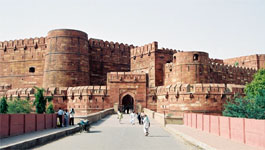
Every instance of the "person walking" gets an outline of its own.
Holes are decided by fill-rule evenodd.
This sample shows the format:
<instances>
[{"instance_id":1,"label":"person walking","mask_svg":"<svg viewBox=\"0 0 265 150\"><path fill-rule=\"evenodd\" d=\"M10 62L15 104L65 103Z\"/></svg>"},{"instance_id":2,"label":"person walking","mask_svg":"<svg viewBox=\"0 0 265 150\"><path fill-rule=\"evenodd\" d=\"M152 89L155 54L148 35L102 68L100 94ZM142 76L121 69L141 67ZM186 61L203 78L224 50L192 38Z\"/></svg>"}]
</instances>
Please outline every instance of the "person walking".
<instances>
[{"instance_id":1,"label":"person walking","mask_svg":"<svg viewBox=\"0 0 265 150\"><path fill-rule=\"evenodd\" d=\"M64 126L67 127L69 123L69 113L67 109L66 108L64 115Z\"/></svg>"},{"instance_id":2,"label":"person walking","mask_svg":"<svg viewBox=\"0 0 265 150\"><path fill-rule=\"evenodd\" d=\"M137 118L140 126L142 123L142 119L140 111L139 113L138 111Z\"/></svg>"},{"instance_id":3,"label":"person walking","mask_svg":"<svg viewBox=\"0 0 265 150\"><path fill-rule=\"evenodd\" d=\"M143 124L143 128L145 136L148 136L149 135L150 121L147 115L145 114L144 113Z\"/></svg>"},{"instance_id":4,"label":"person walking","mask_svg":"<svg viewBox=\"0 0 265 150\"><path fill-rule=\"evenodd\" d=\"M59 127L62 127L62 117L64 112L63 111L60 107L57 113L59 120L60 124Z\"/></svg>"},{"instance_id":5,"label":"person walking","mask_svg":"<svg viewBox=\"0 0 265 150\"><path fill-rule=\"evenodd\" d=\"M71 108L70 113L70 125L74 125L74 116L75 112L74 108Z\"/></svg>"},{"instance_id":6,"label":"person walking","mask_svg":"<svg viewBox=\"0 0 265 150\"><path fill-rule=\"evenodd\" d=\"M130 121L133 126L135 123L135 116L136 116L133 110L130 114Z\"/></svg>"},{"instance_id":7,"label":"person walking","mask_svg":"<svg viewBox=\"0 0 265 150\"><path fill-rule=\"evenodd\" d=\"M121 123L121 119L123 118L123 114L119 111L118 110L118 115L119 123Z\"/></svg>"}]
</instances>

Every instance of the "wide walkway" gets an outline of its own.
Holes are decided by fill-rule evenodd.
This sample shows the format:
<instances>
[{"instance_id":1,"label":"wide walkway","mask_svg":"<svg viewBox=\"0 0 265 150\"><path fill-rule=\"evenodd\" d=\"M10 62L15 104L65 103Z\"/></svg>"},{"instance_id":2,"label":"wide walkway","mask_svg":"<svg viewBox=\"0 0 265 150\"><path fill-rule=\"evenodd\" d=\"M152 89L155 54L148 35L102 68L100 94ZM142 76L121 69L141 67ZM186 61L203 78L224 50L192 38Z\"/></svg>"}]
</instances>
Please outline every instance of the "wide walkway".
<instances>
[{"instance_id":1,"label":"wide walkway","mask_svg":"<svg viewBox=\"0 0 265 150\"><path fill-rule=\"evenodd\" d=\"M77 133L71 136L66 137L48 144L34 148L37 150L52 150L56 149L67 150L73 149L78 150L86 149L97 150L119 150L117 149L126 150L177 150L197 150L198 148L186 143L180 138L176 137L172 135L166 131L157 123L153 119L151 122L150 134L148 137L144 136L143 127L137 123L134 125L129 124L129 115L125 115L121 123L118 122L117 115L112 115L105 118L92 126L90 133Z\"/></svg>"}]
</instances>

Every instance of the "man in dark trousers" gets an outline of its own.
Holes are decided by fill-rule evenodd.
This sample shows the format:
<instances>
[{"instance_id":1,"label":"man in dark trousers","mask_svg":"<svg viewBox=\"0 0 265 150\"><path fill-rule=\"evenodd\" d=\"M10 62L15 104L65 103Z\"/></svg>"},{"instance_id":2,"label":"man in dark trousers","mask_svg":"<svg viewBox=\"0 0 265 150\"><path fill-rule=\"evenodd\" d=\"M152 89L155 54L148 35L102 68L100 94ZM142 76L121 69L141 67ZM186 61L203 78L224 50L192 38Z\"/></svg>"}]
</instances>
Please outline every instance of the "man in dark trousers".
<instances>
[{"instance_id":1,"label":"man in dark trousers","mask_svg":"<svg viewBox=\"0 0 265 150\"><path fill-rule=\"evenodd\" d=\"M62 127L62 121L63 111L60 107L57 114L58 114L59 122L60 122L60 126L58 127Z\"/></svg>"},{"instance_id":2,"label":"man in dark trousers","mask_svg":"<svg viewBox=\"0 0 265 150\"><path fill-rule=\"evenodd\" d=\"M141 114L142 113L138 112L137 117L138 120L140 125L142 124L142 119Z\"/></svg>"}]
</instances>

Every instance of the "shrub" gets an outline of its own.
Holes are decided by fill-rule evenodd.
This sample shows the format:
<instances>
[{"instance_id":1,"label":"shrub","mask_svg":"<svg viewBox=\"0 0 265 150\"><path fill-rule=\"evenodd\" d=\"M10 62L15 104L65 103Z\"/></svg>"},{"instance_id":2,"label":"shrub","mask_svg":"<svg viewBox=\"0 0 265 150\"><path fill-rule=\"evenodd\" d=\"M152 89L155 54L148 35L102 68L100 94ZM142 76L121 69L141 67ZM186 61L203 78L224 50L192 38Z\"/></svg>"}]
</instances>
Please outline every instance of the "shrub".
<instances>
[{"instance_id":1,"label":"shrub","mask_svg":"<svg viewBox=\"0 0 265 150\"><path fill-rule=\"evenodd\" d=\"M53 97L49 96L44 97L44 91L46 91L42 88L35 87L35 88L37 91L34 96L35 96L35 99L33 105L35 105L36 109L36 112L40 114L46 112L46 106L48 100L50 102L52 99L52 98Z\"/></svg>"},{"instance_id":2,"label":"shrub","mask_svg":"<svg viewBox=\"0 0 265 150\"><path fill-rule=\"evenodd\" d=\"M31 110L31 106L29 102L30 101L24 100L22 100L18 98L14 99L16 100L10 101L8 103L8 113L12 114L15 113L29 113L33 110Z\"/></svg>"},{"instance_id":3,"label":"shrub","mask_svg":"<svg viewBox=\"0 0 265 150\"><path fill-rule=\"evenodd\" d=\"M51 114L55 112L53 106L53 104L51 102L48 106L47 111L46 109L46 113Z\"/></svg>"},{"instance_id":4,"label":"shrub","mask_svg":"<svg viewBox=\"0 0 265 150\"><path fill-rule=\"evenodd\" d=\"M7 113L8 109L8 107L7 102L5 97L2 97L0 101L0 113Z\"/></svg>"}]
</instances>

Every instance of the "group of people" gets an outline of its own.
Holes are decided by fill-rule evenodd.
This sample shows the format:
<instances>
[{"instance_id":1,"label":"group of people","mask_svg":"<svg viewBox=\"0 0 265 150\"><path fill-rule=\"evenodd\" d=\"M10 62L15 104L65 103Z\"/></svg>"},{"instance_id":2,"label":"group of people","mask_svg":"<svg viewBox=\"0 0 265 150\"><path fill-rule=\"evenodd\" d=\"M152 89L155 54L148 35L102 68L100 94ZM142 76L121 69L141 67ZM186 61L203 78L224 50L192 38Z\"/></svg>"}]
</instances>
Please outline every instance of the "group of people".
<instances>
[{"instance_id":1,"label":"group of people","mask_svg":"<svg viewBox=\"0 0 265 150\"><path fill-rule=\"evenodd\" d=\"M148 136L149 135L150 121L147 115L143 113L137 113L137 114L133 111L131 111L130 116L130 123L133 125L135 125L135 118L137 118L139 123L139 125L143 125L143 128L145 136ZM123 114L119 111L118 110L118 116L119 122L120 124L123 117Z\"/></svg>"},{"instance_id":2,"label":"group of people","mask_svg":"<svg viewBox=\"0 0 265 150\"><path fill-rule=\"evenodd\" d=\"M59 121L59 127L64 127L62 126L67 127L69 125L74 125L74 117L75 111L72 107L70 110L70 111L69 113L67 109L63 110L60 108L59 109L57 115L58 115ZM64 117L64 125L63 122L63 115Z\"/></svg>"}]
</instances>

